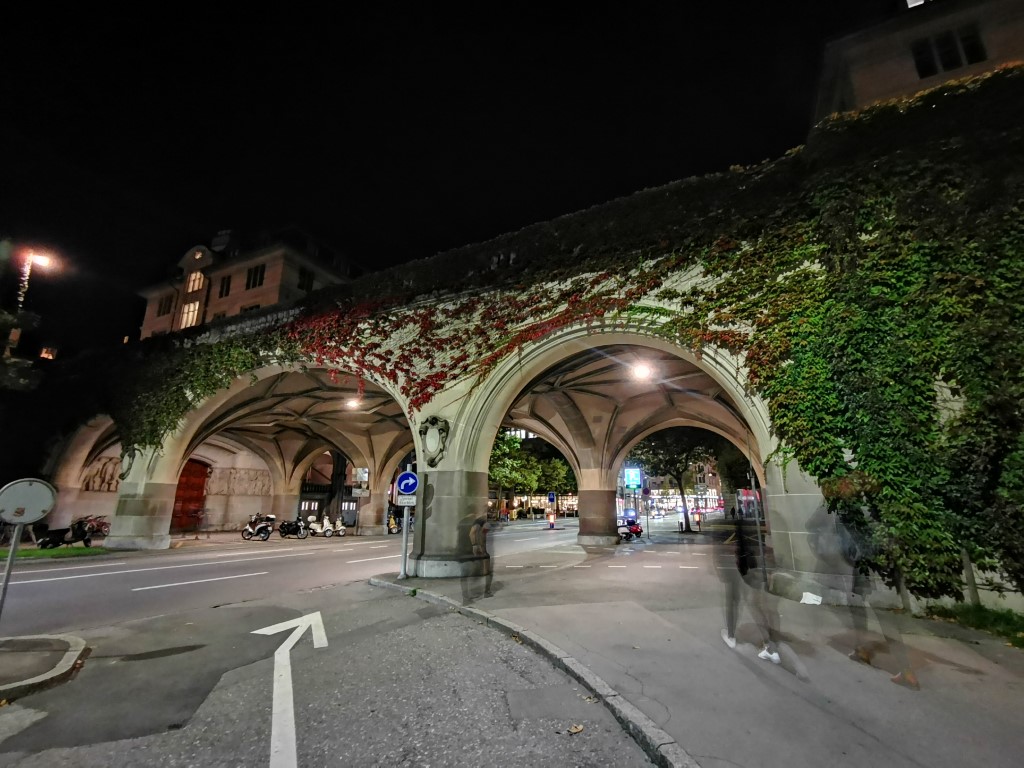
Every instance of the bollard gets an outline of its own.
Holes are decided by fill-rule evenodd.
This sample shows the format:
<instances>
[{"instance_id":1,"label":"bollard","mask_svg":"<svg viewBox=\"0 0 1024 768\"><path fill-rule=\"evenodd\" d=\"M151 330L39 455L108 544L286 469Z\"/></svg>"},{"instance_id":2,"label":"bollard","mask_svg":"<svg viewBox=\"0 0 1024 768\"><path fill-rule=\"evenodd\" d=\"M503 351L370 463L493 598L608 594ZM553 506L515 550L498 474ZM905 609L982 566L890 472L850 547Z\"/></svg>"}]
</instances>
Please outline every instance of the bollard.
<instances>
[{"instance_id":1,"label":"bollard","mask_svg":"<svg viewBox=\"0 0 1024 768\"><path fill-rule=\"evenodd\" d=\"M556 513L552 513L547 515L549 526L549 530L553 530L555 527Z\"/></svg>"}]
</instances>

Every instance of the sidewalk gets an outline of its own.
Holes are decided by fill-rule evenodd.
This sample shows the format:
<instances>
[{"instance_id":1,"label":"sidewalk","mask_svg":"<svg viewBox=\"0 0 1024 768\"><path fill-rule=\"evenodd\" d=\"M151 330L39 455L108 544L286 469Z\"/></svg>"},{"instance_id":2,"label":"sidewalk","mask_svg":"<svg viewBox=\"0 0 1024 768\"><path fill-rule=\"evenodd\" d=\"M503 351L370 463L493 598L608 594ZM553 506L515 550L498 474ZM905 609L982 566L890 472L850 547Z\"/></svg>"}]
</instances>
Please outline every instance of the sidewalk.
<instances>
[{"instance_id":1,"label":"sidewalk","mask_svg":"<svg viewBox=\"0 0 1024 768\"><path fill-rule=\"evenodd\" d=\"M339 611L343 593L310 593L301 597L311 609L358 617L376 631L373 614L395 589L425 601L421 616L462 613L486 632L522 643L583 684L658 765L715 768L738 765L818 768L822 765L951 768L967 765L1019 766L1024 654L993 637L955 625L903 616L898 618L923 690L914 692L890 683L894 660L883 651L869 667L846 658L854 640L845 611L781 600L782 664L777 666L757 658L756 629L742 607L735 651L722 643L721 587L709 548L679 544L678 551L648 551L639 545L596 555L580 547L563 565L545 570L524 568L511 557L497 562L491 597L483 597L485 580L408 579L398 582L392 573L371 580L379 587L362 598L360 612ZM430 720L427 699L449 687L445 680L466 684L466 647L445 644L445 637L424 625L417 640L423 660L377 668L398 646L381 644L359 629L330 647L342 650L341 662L330 662L314 678L320 688L308 689L326 711L333 711L343 676L348 704L357 710L376 707L374 688L367 681L379 674L404 691L391 716L404 723ZM62 646L13 645L25 674L55 658ZM623 578L624 571L608 570L627 558L661 566L652 579ZM225 694L235 717L244 717L244 701L237 692ZM352 655L355 641L369 642L369 656ZM395 738L410 739L408 754L416 754L417 734L404 732ZM490 681L493 692L508 696L507 682ZM69 761L60 765L101 765L103 752L95 751L96 763ZM482 743L497 737L482 729L472 737ZM477 670L470 675L474 686L488 675ZM151 752L153 766L163 753Z\"/></svg>"}]
</instances>

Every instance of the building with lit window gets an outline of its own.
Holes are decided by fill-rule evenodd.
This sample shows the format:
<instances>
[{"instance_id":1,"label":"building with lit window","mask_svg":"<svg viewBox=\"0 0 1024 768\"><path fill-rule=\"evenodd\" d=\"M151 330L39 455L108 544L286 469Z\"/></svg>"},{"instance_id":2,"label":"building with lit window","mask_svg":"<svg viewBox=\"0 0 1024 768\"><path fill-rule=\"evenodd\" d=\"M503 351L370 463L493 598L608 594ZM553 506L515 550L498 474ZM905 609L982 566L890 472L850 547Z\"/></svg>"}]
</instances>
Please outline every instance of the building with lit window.
<instances>
[{"instance_id":1,"label":"building with lit window","mask_svg":"<svg viewBox=\"0 0 1024 768\"><path fill-rule=\"evenodd\" d=\"M189 249L178 262L178 274L172 279L139 291L147 303L140 336L144 339L150 336L182 330L265 308L292 303L313 290L345 282L358 275L358 271L337 252L298 230L286 230L247 241L230 231L219 232L209 247L201 245Z\"/></svg>"},{"instance_id":2,"label":"building with lit window","mask_svg":"<svg viewBox=\"0 0 1024 768\"><path fill-rule=\"evenodd\" d=\"M1005 64L1024 60L1024 0L908 0L905 7L885 22L832 41L826 45L815 112L815 123L832 113L856 110L877 102L914 94L953 79L979 74Z\"/></svg>"}]
</instances>

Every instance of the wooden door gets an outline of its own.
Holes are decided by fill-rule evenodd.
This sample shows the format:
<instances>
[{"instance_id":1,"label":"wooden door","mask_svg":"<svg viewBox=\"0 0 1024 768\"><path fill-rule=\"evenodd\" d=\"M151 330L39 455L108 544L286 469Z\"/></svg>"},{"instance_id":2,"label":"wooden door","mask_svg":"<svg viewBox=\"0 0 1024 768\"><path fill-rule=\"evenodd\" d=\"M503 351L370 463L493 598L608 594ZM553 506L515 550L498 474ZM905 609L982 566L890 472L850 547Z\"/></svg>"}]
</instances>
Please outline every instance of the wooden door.
<instances>
[{"instance_id":1,"label":"wooden door","mask_svg":"<svg viewBox=\"0 0 1024 768\"><path fill-rule=\"evenodd\" d=\"M197 523L205 506L205 491L209 468L205 463L189 459L186 464L179 478L176 490L171 526L171 532L193 531L197 529Z\"/></svg>"}]
</instances>

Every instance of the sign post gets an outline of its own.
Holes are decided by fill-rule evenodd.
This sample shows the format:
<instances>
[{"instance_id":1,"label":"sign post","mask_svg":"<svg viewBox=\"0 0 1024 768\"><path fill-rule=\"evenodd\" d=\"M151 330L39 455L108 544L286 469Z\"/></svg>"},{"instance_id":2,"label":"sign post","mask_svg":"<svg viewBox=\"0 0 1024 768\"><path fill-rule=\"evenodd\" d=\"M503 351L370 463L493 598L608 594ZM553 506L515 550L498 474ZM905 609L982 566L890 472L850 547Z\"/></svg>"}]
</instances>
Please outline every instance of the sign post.
<instances>
[{"instance_id":1,"label":"sign post","mask_svg":"<svg viewBox=\"0 0 1024 768\"><path fill-rule=\"evenodd\" d=\"M396 485L398 492L397 503L403 506L402 551L398 579L403 580L408 578L407 570L408 540L410 521L410 506L415 506L415 495L419 483L418 476L412 470L411 465L407 465L407 469L399 475Z\"/></svg>"},{"instance_id":2,"label":"sign post","mask_svg":"<svg viewBox=\"0 0 1024 768\"><path fill-rule=\"evenodd\" d=\"M24 527L26 523L30 525L44 518L52 509L56 501L56 489L45 481L30 478L13 481L0 489L0 518L3 522L16 525L0 591L0 617L5 602L10 576Z\"/></svg>"}]
</instances>

